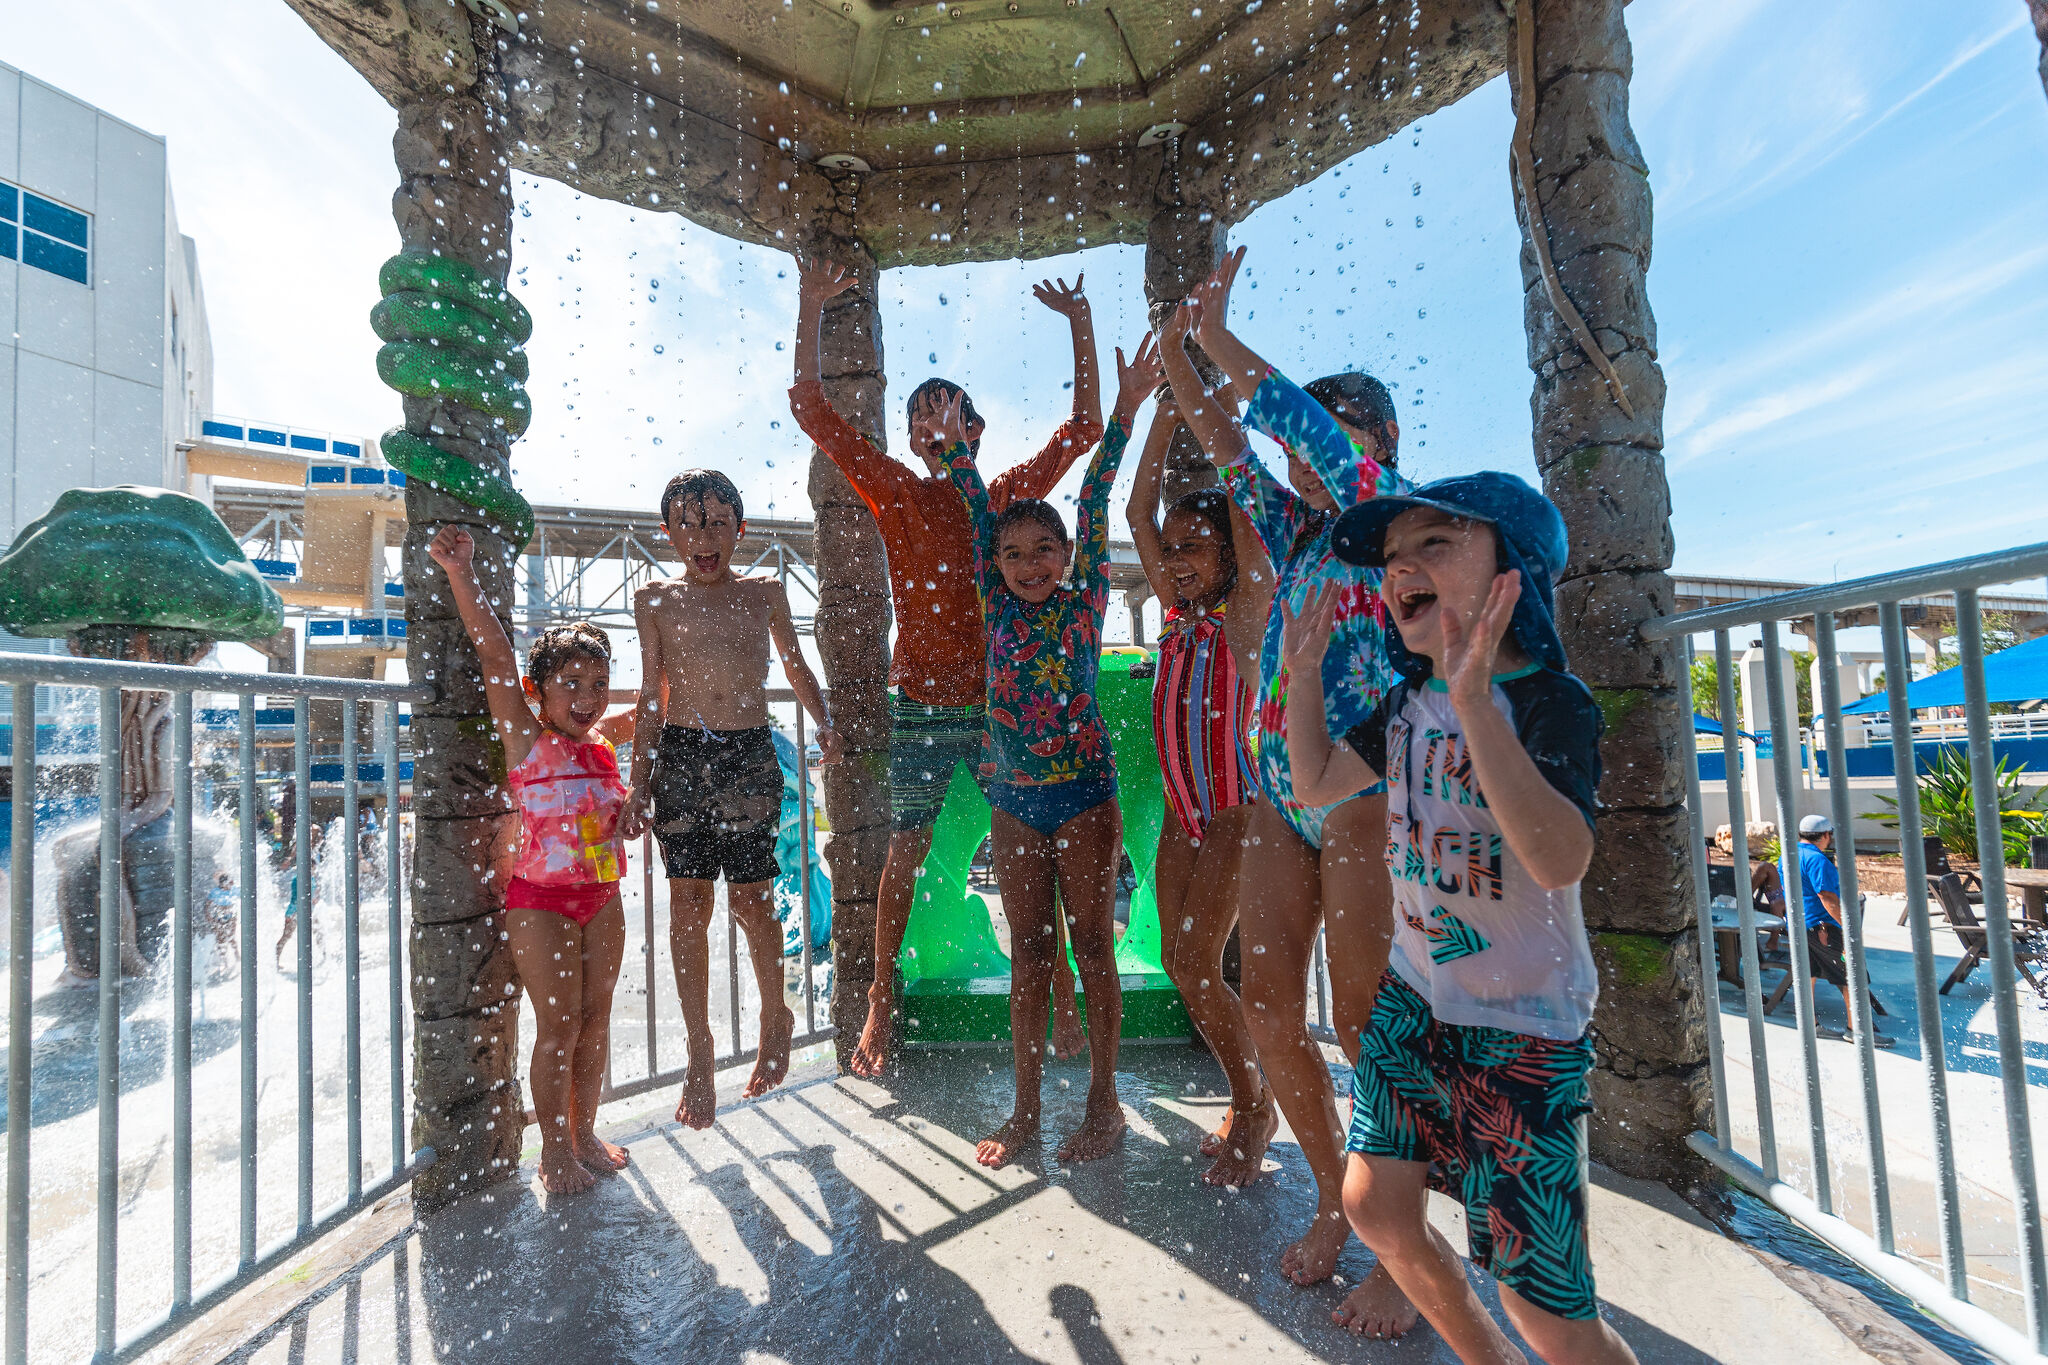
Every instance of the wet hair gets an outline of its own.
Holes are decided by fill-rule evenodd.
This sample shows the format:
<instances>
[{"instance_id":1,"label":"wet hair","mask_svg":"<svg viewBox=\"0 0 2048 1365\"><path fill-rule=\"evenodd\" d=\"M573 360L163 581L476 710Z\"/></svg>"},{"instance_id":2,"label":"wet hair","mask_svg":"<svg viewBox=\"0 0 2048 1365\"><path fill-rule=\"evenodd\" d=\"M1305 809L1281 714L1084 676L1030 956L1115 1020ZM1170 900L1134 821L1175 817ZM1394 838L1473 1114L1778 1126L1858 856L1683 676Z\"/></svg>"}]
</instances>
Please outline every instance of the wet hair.
<instances>
[{"instance_id":1,"label":"wet hair","mask_svg":"<svg viewBox=\"0 0 2048 1365\"><path fill-rule=\"evenodd\" d=\"M1383 463L1390 468L1398 466L1398 436L1396 410L1389 392L1382 382L1361 371L1348 371L1321 377L1305 386L1304 391L1334 416L1347 423L1371 432L1379 445Z\"/></svg>"},{"instance_id":2,"label":"wet hair","mask_svg":"<svg viewBox=\"0 0 2048 1365\"><path fill-rule=\"evenodd\" d=\"M1058 512L1049 502L1034 498L1020 498L1013 501L996 517L991 538L991 548L999 546L1005 532L1014 526L1026 523L1033 523L1052 533L1064 546L1071 543L1065 523Z\"/></svg>"},{"instance_id":3,"label":"wet hair","mask_svg":"<svg viewBox=\"0 0 2048 1365\"><path fill-rule=\"evenodd\" d=\"M572 658L580 655L610 664L613 655L606 632L586 621L570 623L550 625L542 630L529 651L524 676L538 690Z\"/></svg>"},{"instance_id":4,"label":"wet hair","mask_svg":"<svg viewBox=\"0 0 2048 1365\"><path fill-rule=\"evenodd\" d=\"M1185 494L1174 500L1166 509L1165 517L1185 516L1198 519L1209 526L1220 548L1220 560L1224 580L1216 596L1225 598L1236 586L1238 572L1229 499L1220 489L1206 488Z\"/></svg>"},{"instance_id":5,"label":"wet hair","mask_svg":"<svg viewBox=\"0 0 2048 1365\"><path fill-rule=\"evenodd\" d=\"M919 384L910 394L906 409L907 420L913 420L920 405L927 402L935 406L943 405L957 394L961 400L961 416L963 425L969 429L984 425L983 420L963 388L952 381L939 377L931 377ZM979 436L970 439L970 448L978 448Z\"/></svg>"},{"instance_id":6,"label":"wet hair","mask_svg":"<svg viewBox=\"0 0 2048 1365\"><path fill-rule=\"evenodd\" d=\"M697 469L683 471L668 482L661 497L660 506L663 525L671 524L672 507L677 503L695 503L701 508L707 496L716 498L731 507L737 521L744 522L745 516L743 502L739 491L728 476L716 470Z\"/></svg>"}]
</instances>

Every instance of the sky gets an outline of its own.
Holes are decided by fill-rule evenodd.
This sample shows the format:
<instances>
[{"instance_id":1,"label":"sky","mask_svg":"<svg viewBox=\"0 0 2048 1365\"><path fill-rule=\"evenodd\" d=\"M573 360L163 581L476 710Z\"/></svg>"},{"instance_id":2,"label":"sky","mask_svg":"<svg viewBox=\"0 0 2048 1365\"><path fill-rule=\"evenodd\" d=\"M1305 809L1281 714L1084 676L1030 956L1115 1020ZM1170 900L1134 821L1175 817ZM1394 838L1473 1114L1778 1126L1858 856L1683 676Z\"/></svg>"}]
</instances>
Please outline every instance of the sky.
<instances>
[{"instance_id":1,"label":"sky","mask_svg":"<svg viewBox=\"0 0 2048 1365\"><path fill-rule=\"evenodd\" d=\"M1665 428L1678 572L1815 581L1847 578L2044 539L2048 488L2048 109L2021 0L1633 0L1632 122L1651 169L1657 216L1650 293L1669 392ZM368 317L379 263L398 246L390 215L392 110L278 0L35 6L12 0L0 58L167 140L180 226L197 241L215 348L218 412L366 435L397 423L398 399L376 379ZM752 512L805 517L808 449L786 411L796 280L785 256L727 241L674 215L628 209L521 176L516 185L515 291L533 311L533 428L514 451L515 478L533 501L648 507L676 469L707 464L734 474ZM1250 343L1296 379L1359 366L1397 386L1405 469L1418 480L1488 466L1533 476L1526 357L1507 155L1513 113L1501 78L1234 227L1248 254L1235 321ZM883 334L892 395L939 371L967 385L990 424L984 452L997 465L1036 449L1071 401L1065 325L1029 297L1037 278L1086 273L1104 359L1142 331L1141 247L1108 246L1037 262L894 270L883 277Z\"/></svg>"}]
</instances>

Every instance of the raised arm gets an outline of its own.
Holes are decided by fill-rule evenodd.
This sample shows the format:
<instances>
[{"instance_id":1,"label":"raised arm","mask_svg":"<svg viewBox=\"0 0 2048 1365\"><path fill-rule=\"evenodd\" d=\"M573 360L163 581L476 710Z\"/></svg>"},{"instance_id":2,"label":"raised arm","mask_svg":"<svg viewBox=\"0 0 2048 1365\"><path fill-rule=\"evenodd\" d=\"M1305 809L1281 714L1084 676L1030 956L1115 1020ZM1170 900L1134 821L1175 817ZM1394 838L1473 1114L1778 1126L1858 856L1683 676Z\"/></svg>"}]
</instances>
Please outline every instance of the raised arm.
<instances>
[{"instance_id":1,"label":"raised arm","mask_svg":"<svg viewBox=\"0 0 2048 1365\"><path fill-rule=\"evenodd\" d=\"M1283 658L1287 679L1286 745L1296 798L1306 805L1332 805L1378 781L1380 776L1348 745L1334 744L1329 733L1321 668L1334 624L1336 593L1327 581L1294 613L1283 600Z\"/></svg>"},{"instance_id":2,"label":"raised arm","mask_svg":"<svg viewBox=\"0 0 2048 1365\"><path fill-rule=\"evenodd\" d=\"M787 597L786 585L771 580L763 585L763 590L770 594L770 642L780 659L784 674L799 702L818 723L817 738L821 753L821 763L837 763L841 756L841 738L834 727L818 680L801 652Z\"/></svg>"},{"instance_id":3,"label":"raised arm","mask_svg":"<svg viewBox=\"0 0 2048 1365\"><path fill-rule=\"evenodd\" d=\"M856 283L853 274L837 263L821 260L799 261L799 311L794 350L794 383L789 394L792 416L808 437L842 470L872 511L900 501L902 486L913 478L909 471L880 451L833 408L823 392L819 357L824 305Z\"/></svg>"},{"instance_id":4,"label":"raised arm","mask_svg":"<svg viewBox=\"0 0 2048 1365\"><path fill-rule=\"evenodd\" d=\"M1085 475L1077 499L1074 581L1084 593L1099 594L1106 605L1109 582L1106 568L1109 558L1108 501L1138 408L1158 385L1160 377L1158 348L1149 334L1143 338L1128 363L1120 347L1116 352L1119 382L1118 399L1103 438Z\"/></svg>"},{"instance_id":5,"label":"raised arm","mask_svg":"<svg viewBox=\"0 0 2048 1365\"><path fill-rule=\"evenodd\" d=\"M946 461L949 478L967 506L971 524L978 588L984 608L1004 586L992 542L994 522L989 492L976 465L961 412L962 395L956 392L943 405L938 415L939 432L948 442Z\"/></svg>"},{"instance_id":6,"label":"raised arm","mask_svg":"<svg viewBox=\"0 0 2048 1365\"><path fill-rule=\"evenodd\" d=\"M1158 519L1165 454L1181 419L1170 394L1160 399L1136 469L1132 492L1126 507L1127 522L1151 589L1164 607L1173 605L1177 592L1163 563Z\"/></svg>"},{"instance_id":7,"label":"raised arm","mask_svg":"<svg viewBox=\"0 0 2048 1365\"><path fill-rule=\"evenodd\" d=\"M1043 304L1068 320L1072 342L1074 374L1072 416L1091 430L1101 429L1102 423L1100 390L1091 306L1084 292L1085 272L1069 290L1063 279L1041 281L1033 290L1034 296Z\"/></svg>"},{"instance_id":8,"label":"raised arm","mask_svg":"<svg viewBox=\"0 0 2048 1365\"><path fill-rule=\"evenodd\" d=\"M503 745L508 769L516 767L527 757L539 733L539 722L525 694L514 649L503 626L486 601L473 567L474 542L470 533L455 524L443 525L428 546L429 555L445 571L459 616L478 658L492 720Z\"/></svg>"},{"instance_id":9,"label":"raised arm","mask_svg":"<svg viewBox=\"0 0 2048 1365\"><path fill-rule=\"evenodd\" d=\"M1214 463L1223 466L1245 458L1250 454L1233 405L1228 407L1207 387L1186 348L1196 312L1186 306L1173 309L1162 332L1160 350L1164 375L1190 431Z\"/></svg>"}]
</instances>

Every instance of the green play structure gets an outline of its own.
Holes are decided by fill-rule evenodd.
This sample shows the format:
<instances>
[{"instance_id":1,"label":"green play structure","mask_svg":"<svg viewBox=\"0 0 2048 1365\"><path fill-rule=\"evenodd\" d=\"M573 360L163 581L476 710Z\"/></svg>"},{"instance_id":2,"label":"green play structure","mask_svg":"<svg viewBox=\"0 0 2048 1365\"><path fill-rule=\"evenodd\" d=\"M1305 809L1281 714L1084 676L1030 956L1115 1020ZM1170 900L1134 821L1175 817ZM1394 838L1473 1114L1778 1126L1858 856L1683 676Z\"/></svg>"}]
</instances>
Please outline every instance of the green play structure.
<instances>
[{"instance_id":1,"label":"green play structure","mask_svg":"<svg viewBox=\"0 0 2048 1365\"><path fill-rule=\"evenodd\" d=\"M1007 1040L1009 1036L1010 963L996 939L987 905L967 884L968 865L990 830L990 810L974 781L957 769L917 886L900 965L903 996L903 1037L907 1042L933 1044ZM1133 667L1151 657L1143 651L1112 647L1104 651L1096 695L1116 760L1126 848L1137 876L1128 929L1118 944L1117 961L1123 989L1123 1037L1176 1038L1191 1034L1189 1019L1161 964L1161 936L1152 880L1163 813L1163 788L1152 732L1149 668L1133 675Z\"/></svg>"}]
</instances>

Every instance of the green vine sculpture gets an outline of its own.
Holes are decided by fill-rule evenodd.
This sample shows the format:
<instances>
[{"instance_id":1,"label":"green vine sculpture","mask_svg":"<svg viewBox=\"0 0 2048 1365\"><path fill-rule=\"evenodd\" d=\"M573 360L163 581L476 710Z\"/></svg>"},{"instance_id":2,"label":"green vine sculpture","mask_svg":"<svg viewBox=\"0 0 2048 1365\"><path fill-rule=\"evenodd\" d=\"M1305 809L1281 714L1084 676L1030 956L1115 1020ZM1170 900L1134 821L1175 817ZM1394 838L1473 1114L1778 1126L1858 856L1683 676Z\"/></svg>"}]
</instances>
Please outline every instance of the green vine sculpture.
<instances>
[{"instance_id":1,"label":"green vine sculpture","mask_svg":"<svg viewBox=\"0 0 2048 1365\"><path fill-rule=\"evenodd\" d=\"M385 343L376 360L381 380L406 396L455 401L497 419L514 439L528 429L532 411L524 388L529 366L523 347L533 331L530 313L502 285L462 261L421 251L406 251L385 261L378 278L383 297L371 313L372 328ZM507 480L415 433L397 429L385 435L380 446L387 462L407 475L474 506L491 518L523 549L535 526L530 505Z\"/></svg>"}]
</instances>

